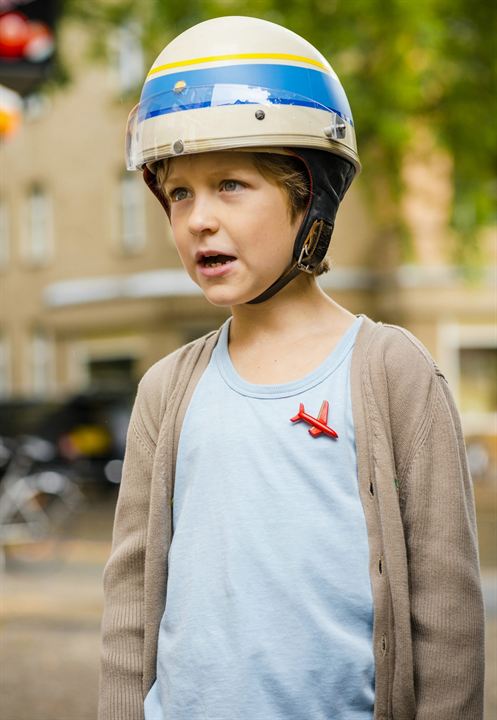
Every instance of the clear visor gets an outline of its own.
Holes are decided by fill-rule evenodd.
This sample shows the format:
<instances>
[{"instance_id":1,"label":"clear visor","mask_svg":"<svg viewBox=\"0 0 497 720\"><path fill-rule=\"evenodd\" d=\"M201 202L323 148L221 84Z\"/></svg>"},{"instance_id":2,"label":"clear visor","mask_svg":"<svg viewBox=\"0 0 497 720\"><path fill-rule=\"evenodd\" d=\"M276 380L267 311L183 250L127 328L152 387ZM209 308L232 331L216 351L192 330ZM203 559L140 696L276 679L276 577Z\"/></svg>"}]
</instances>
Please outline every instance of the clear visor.
<instances>
[{"instance_id":1,"label":"clear visor","mask_svg":"<svg viewBox=\"0 0 497 720\"><path fill-rule=\"evenodd\" d=\"M145 164L184 154L226 149L258 146L313 145L312 137L320 137L324 143L327 137L339 145L348 145L350 154L356 153L352 119L338 108L329 107L315 100L289 91L237 84L221 84L189 87L183 82L178 82L173 90L142 98L129 115L126 133L126 165L129 170L141 169Z\"/></svg>"}]
</instances>

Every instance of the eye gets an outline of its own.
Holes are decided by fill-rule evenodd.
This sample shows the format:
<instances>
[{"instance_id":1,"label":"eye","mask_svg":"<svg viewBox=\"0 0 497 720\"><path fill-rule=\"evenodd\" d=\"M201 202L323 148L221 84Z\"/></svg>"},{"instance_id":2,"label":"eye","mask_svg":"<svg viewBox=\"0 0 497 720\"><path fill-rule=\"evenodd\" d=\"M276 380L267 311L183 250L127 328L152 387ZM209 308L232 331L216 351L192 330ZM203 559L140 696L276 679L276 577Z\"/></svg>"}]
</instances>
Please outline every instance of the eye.
<instances>
[{"instance_id":1,"label":"eye","mask_svg":"<svg viewBox=\"0 0 497 720\"><path fill-rule=\"evenodd\" d=\"M221 190L230 193L239 191L245 187L245 185L239 181L231 179L228 179L221 182L220 187Z\"/></svg>"},{"instance_id":2,"label":"eye","mask_svg":"<svg viewBox=\"0 0 497 720\"><path fill-rule=\"evenodd\" d=\"M179 202L186 199L189 195L189 191L183 187L178 187L180 188L175 188L167 193L172 203L173 202Z\"/></svg>"}]
</instances>

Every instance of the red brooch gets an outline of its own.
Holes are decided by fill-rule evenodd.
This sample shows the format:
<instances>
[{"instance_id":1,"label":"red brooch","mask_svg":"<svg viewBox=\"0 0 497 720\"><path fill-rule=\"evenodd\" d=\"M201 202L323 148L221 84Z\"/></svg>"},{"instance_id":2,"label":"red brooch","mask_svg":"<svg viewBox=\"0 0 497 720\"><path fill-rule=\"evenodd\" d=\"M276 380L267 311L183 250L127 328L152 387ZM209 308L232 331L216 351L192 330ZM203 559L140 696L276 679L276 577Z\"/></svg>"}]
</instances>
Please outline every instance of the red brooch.
<instances>
[{"instance_id":1,"label":"red brooch","mask_svg":"<svg viewBox=\"0 0 497 720\"><path fill-rule=\"evenodd\" d=\"M333 438L338 438L338 434L327 424L328 416L329 404L327 400L324 400L321 406L318 418L312 416L305 412L303 403L300 403L298 414L291 418L291 422L296 422L303 420L312 426L309 430L309 434L314 437L316 437L323 433Z\"/></svg>"}]
</instances>

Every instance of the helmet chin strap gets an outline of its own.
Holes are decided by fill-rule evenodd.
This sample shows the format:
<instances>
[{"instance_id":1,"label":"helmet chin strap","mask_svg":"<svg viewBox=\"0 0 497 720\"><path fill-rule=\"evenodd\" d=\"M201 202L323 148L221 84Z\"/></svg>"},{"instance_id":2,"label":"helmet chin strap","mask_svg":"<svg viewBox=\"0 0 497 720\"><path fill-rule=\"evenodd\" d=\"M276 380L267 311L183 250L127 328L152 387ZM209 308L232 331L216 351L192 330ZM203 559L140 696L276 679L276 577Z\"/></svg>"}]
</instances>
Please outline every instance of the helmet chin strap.
<instances>
[{"instance_id":1,"label":"helmet chin strap","mask_svg":"<svg viewBox=\"0 0 497 720\"><path fill-rule=\"evenodd\" d=\"M303 219L295 240L293 251L293 261L289 268L266 290L247 304L259 304L272 297L290 282L301 272L313 273L325 257L331 241L337 211L340 203L355 174L355 168L350 162L342 158L317 150L300 148L292 149L292 154L302 162L307 171L310 187L309 202Z\"/></svg>"},{"instance_id":2,"label":"helmet chin strap","mask_svg":"<svg viewBox=\"0 0 497 720\"><path fill-rule=\"evenodd\" d=\"M254 299L246 302L250 305L262 303L272 297L295 278L300 273L300 269L298 268L297 263L293 263L272 285Z\"/></svg>"},{"instance_id":3,"label":"helmet chin strap","mask_svg":"<svg viewBox=\"0 0 497 720\"><path fill-rule=\"evenodd\" d=\"M302 246L297 259L293 261L289 268L268 288L254 299L245 304L259 304L271 298L302 272L313 274L314 269L325 257L331 238L333 228L330 224L323 220L315 220L312 225ZM299 239L305 226L305 217L304 219L295 240L294 249L300 247Z\"/></svg>"}]
</instances>

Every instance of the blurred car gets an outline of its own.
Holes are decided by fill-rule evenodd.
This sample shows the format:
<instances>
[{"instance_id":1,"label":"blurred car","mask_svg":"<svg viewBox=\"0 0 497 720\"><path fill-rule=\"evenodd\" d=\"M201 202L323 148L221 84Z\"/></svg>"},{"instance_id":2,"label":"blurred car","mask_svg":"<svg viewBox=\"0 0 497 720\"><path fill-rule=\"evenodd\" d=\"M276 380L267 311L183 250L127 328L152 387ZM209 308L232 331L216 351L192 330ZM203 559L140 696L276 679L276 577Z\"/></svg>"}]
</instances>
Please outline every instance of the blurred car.
<instances>
[{"instance_id":1,"label":"blurred car","mask_svg":"<svg viewBox=\"0 0 497 720\"><path fill-rule=\"evenodd\" d=\"M56 456L53 461L57 465L68 464L82 482L120 483L126 436L133 399L131 394L98 391L79 394L60 402L51 401L17 400L0 402L0 437L6 438L6 443L22 436L31 435L50 441L56 448Z\"/></svg>"}]
</instances>

